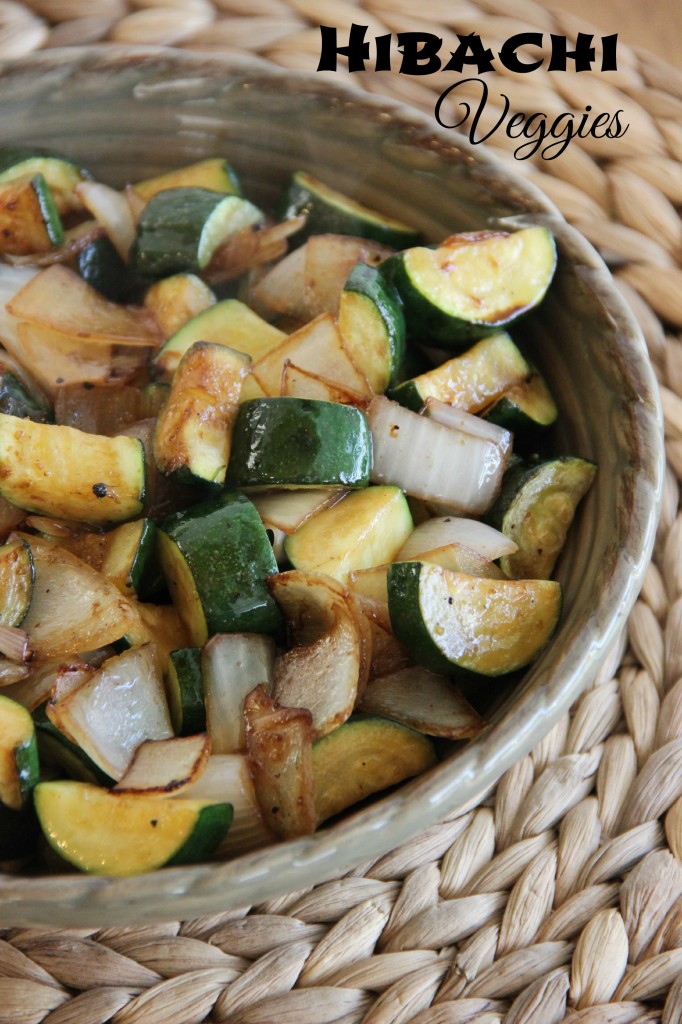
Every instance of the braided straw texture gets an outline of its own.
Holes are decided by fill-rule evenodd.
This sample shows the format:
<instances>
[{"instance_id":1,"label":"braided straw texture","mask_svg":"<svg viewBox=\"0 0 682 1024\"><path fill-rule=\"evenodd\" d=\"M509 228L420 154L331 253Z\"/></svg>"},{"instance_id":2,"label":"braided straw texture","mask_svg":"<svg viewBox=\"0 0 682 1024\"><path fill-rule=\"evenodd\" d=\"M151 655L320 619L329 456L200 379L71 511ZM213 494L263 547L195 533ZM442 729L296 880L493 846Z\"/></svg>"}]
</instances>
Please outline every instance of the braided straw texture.
<instances>
[{"instance_id":1,"label":"braided straw texture","mask_svg":"<svg viewBox=\"0 0 682 1024\"><path fill-rule=\"evenodd\" d=\"M260 905L198 920L161 926L60 932L15 930L0 931L0 1024L198 1024L204 1020L224 1024L462 1024L557 1024L563 1020L593 1024L682 1023L682 515L678 515L682 454L682 75L648 55L619 46L617 73L504 76L503 87L516 110L623 109L631 129L619 140L575 140L556 161L516 161L504 150L499 154L533 179L603 254L641 325L662 390L669 461L655 555L622 642L593 685L538 747L509 771L485 803L433 828L403 847L341 879ZM368 25L371 33L432 30L455 49L457 33L477 32L493 49L513 32L531 30L570 35L590 28L566 15L552 15L530 0L429 0L415 12L412 0L30 0L27 4L0 2L0 59L13 59L38 48L109 41L252 52L285 67L315 71L320 50L319 23L346 29L353 21ZM429 79L371 73L354 75L355 85L396 97L432 114L436 95ZM511 145L499 132L493 143Z\"/></svg>"}]
</instances>

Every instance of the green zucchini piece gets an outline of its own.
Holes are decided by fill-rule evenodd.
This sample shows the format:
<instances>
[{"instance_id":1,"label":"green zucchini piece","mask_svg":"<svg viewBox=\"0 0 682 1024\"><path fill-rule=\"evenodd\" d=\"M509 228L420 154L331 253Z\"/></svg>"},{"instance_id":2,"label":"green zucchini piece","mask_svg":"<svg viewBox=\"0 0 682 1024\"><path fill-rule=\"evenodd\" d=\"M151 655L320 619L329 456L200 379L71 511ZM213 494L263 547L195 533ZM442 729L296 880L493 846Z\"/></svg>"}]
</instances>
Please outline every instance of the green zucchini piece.
<instances>
[{"instance_id":1,"label":"green zucchini piece","mask_svg":"<svg viewBox=\"0 0 682 1024\"><path fill-rule=\"evenodd\" d=\"M143 277L162 277L181 272L199 273L208 266L216 249L229 235L262 221L263 216L260 210L244 198L195 187L180 187L157 193L146 205L139 218L135 240L131 249L130 260L131 270Z\"/></svg>"},{"instance_id":2,"label":"green zucchini piece","mask_svg":"<svg viewBox=\"0 0 682 1024\"><path fill-rule=\"evenodd\" d=\"M39 766L37 745L34 724L30 714L24 707L5 695L0 694L0 802L11 810L18 811L24 806L39 778Z\"/></svg>"},{"instance_id":3,"label":"green zucchini piece","mask_svg":"<svg viewBox=\"0 0 682 1024\"><path fill-rule=\"evenodd\" d=\"M280 204L280 216L284 221L304 214L306 218L305 225L295 237L301 241L313 234L340 234L375 240L388 246L399 249L418 244L420 233L409 225L370 208L347 196L304 171L296 171Z\"/></svg>"},{"instance_id":4,"label":"green zucchini piece","mask_svg":"<svg viewBox=\"0 0 682 1024\"><path fill-rule=\"evenodd\" d=\"M126 597L135 596L142 601L154 600L162 590L163 579L157 548L157 527L151 519L142 518L121 525L113 529L106 534L103 541L103 556L99 571L115 584Z\"/></svg>"},{"instance_id":5,"label":"green zucchini piece","mask_svg":"<svg viewBox=\"0 0 682 1024\"><path fill-rule=\"evenodd\" d=\"M223 345L196 341L183 356L175 373L168 398L157 418L154 436L154 457L158 470L166 476L173 476L183 483L223 486L230 454L232 429L238 412L242 383L250 368L250 357Z\"/></svg>"},{"instance_id":6,"label":"green zucchini piece","mask_svg":"<svg viewBox=\"0 0 682 1024\"><path fill-rule=\"evenodd\" d=\"M206 711L204 695L202 668L202 655L200 647L180 648L170 653L164 678L169 709L175 734L179 736L195 735L206 731Z\"/></svg>"},{"instance_id":7,"label":"green zucchini piece","mask_svg":"<svg viewBox=\"0 0 682 1024\"><path fill-rule=\"evenodd\" d=\"M150 310L158 323L164 338L168 339L191 320L216 302L216 295L203 280L195 274L180 273L157 280L145 291L143 303L146 309ZM193 340L214 340L210 338L198 337Z\"/></svg>"},{"instance_id":8,"label":"green zucchini piece","mask_svg":"<svg viewBox=\"0 0 682 1024\"><path fill-rule=\"evenodd\" d=\"M338 318L339 328L345 344L356 365L365 376L375 393L382 393L400 378L405 358L405 321L399 297L394 287L382 276L377 268L363 263L358 263L349 276L341 293Z\"/></svg>"},{"instance_id":9,"label":"green zucchini piece","mask_svg":"<svg viewBox=\"0 0 682 1024\"><path fill-rule=\"evenodd\" d=\"M228 468L227 480L232 487L320 487L338 485L349 487L365 487L369 482L372 465L372 440L365 415L357 408L319 400L283 397L248 400L241 405L233 431L232 452Z\"/></svg>"},{"instance_id":10,"label":"green zucchini piece","mask_svg":"<svg viewBox=\"0 0 682 1024\"><path fill-rule=\"evenodd\" d=\"M164 379L170 380L184 354L197 340L224 345L241 352L256 360L285 340L286 334L263 319L242 302L234 298L222 300L202 311L186 323L159 349L151 364L154 373L163 375Z\"/></svg>"},{"instance_id":11,"label":"green zucchini piece","mask_svg":"<svg viewBox=\"0 0 682 1024\"><path fill-rule=\"evenodd\" d=\"M0 151L0 183L10 182L18 178L39 174L43 176L51 192L60 215L83 208L81 202L74 191L75 187L79 182L91 178L90 173L64 157L47 151L17 147L3 147Z\"/></svg>"},{"instance_id":12,"label":"green zucchini piece","mask_svg":"<svg viewBox=\"0 0 682 1024\"><path fill-rule=\"evenodd\" d=\"M17 256L43 253L60 244L64 237L63 226L48 185L41 173L24 178L18 178L0 185L0 252Z\"/></svg>"},{"instance_id":13,"label":"green zucchini piece","mask_svg":"<svg viewBox=\"0 0 682 1024\"><path fill-rule=\"evenodd\" d=\"M256 509L246 496L238 492L224 492L219 496L168 517L158 525L161 561L173 601L188 631L191 646L202 646L210 636L220 632L273 632L281 626L281 616L266 584L267 577L277 572L277 566L269 539Z\"/></svg>"},{"instance_id":14,"label":"green zucchini piece","mask_svg":"<svg viewBox=\"0 0 682 1024\"><path fill-rule=\"evenodd\" d=\"M198 187L226 194L241 195L241 188L235 171L225 159L218 157L213 157L136 182L132 186L134 192L147 202L159 192L182 187Z\"/></svg>"},{"instance_id":15,"label":"green zucchini piece","mask_svg":"<svg viewBox=\"0 0 682 1024\"><path fill-rule=\"evenodd\" d=\"M35 807L44 834L52 848L63 858L81 870L90 873L128 876L156 869L166 865L189 863L207 858L223 839L231 823L233 810L230 804L186 799L169 800L157 795L116 793L87 783L69 780L40 783L35 789Z\"/></svg>"},{"instance_id":16,"label":"green zucchini piece","mask_svg":"<svg viewBox=\"0 0 682 1024\"><path fill-rule=\"evenodd\" d=\"M51 422L53 417L53 411L45 397L36 386L31 386L26 375L17 370L6 354L0 352L0 412L24 419L30 419L36 422Z\"/></svg>"},{"instance_id":17,"label":"green zucchini piece","mask_svg":"<svg viewBox=\"0 0 682 1024\"><path fill-rule=\"evenodd\" d=\"M86 433L67 426L37 423L0 413L0 494L18 507L49 516L99 524L130 519L141 513L144 499L144 450L139 441L126 436L110 437Z\"/></svg>"},{"instance_id":18,"label":"green zucchini piece","mask_svg":"<svg viewBox=\"0 0 682 1024\"><path fill-rule=\"evenodd\" d=\"M500 495L486 517L487 521L501 531L518 545L518 551L500 558L500 567L510 577L520 579L548 579L563 547L578 504L590 488L597 471L597 465L590 460L572 456L562 456L557 458L524 462L515 462L505 475Z\"/></svg>"},{"instance_id":19,"label":"green zucchini piece","mask_svg":"<svg viewBox=\"0 0 682 1024\"><path fill-rule=\"evenodd\" d=\"M408 650L416 662L437 672L453 674L464 671L486 676L498 676L526 666L538 656L556 628L561 608L561 588L558 582L547 580L513 580L476 577L450 571L432 563L400 562L390 566L388 573L388 602L391 624L396 637Z\"/></svg>"},{"instance_id":20,"label":"green zucchini piece","mask_svg":"<svg viewBox=\"0 0 682 1024\"><path fill-rule=\"evenodd\" d=\"M77 253L75 262L76 268L83 280L111 302L122 303L130 294L136 281L113 244L107 236L102 236L91 241Z\"/></svg>"},{"instance_id":21,"label":"green zucchini piece","mask_svg":"<svg viewBox=\"0 0 682 1024\"><path fill-rule=\"evenodd\" d=\"M428 398L434 398L470 413L477 413L503 394L512 386L524 381L532 371L530 366L510 336L505 332L498 332L480 341L463 353L430 370L402 383L391 391L391 398L418 413L423 409Z\"/></svg>"},{"instance_id":22,"label":"green zucchini piece","mask_svg":"<svg viewBox=\"0 0 682 1024\"><path fill-rule=\"evenodd\" d=\"M315 742L312 749L314 801L318 824L336 815L361 800L390 786L395 785L434 766L437 760L435 748L430 738L408 727L388 719L368 716L353 718Z\"/></svg>"},{"instance_id":23,"label":"green zucchini piece","mask_svg":"<svg viewBox=\"0 0 682 1024\"><path fill-rule=\"evenodd\" d=\"M27 543L20 539L9 541L0 547L0 624L17 627L21 625L28 611L32 597L35 574L32 553Z\"/></svg>"},{"instance_id":24,"label":"green zucchini piece","mask_svg":"<svg viewBox=\"0 0 682 1024\"><path fill-rule=\"evenodd\" d=\"M51 765L58 768L70 778L89 783L109 787L116 781L100 768L86 753L83 749L69 739L48 717L43 702L33 713L33 717L37 740L40 763Z\"/></svg>"},{"instance_id":25,"label":"green zucchini piece","mask_svg":"<svg viewBox=\"0 0 682 1024\"><path fill-rule=\"evenodd\" d=\"M533 371L528 379L510 388L483 414L483 418L510 431L517 437L533 437L537 432L545 430L555 422L558 416L556 403L544 379L537 371Z\"/></svg>"},{"instance_id":26,"label":"green zucchini piece","mask_svg":"<svg viewBox=\"0 0 682 1024\"><path fill-rule=\"evenodd\" d=\"M403 301L408 331L422 342L430 341L449 349L458 349L518 319L541 301L552 279L556 264L556 249L552 233L545 227L535 226L509 234L485 232L454 236L437 248L415 247L396 254L381 264L382 272L394 283Z\"/></svg>"},{"instance_id":27,"label":"green zucchini piece","mask_svg":"<svg viewBox=\"0 0 682 1024\"><path fill-rule=\"evenodd\" d=\"M345 583L350 572L390 562L413 530L412 516L405 495L398 487L386 485L370 487L350 493L340 501L309 519L284 541L284 548L290 562L296 569L315 570Z\"/></svg>"}]
</instances>

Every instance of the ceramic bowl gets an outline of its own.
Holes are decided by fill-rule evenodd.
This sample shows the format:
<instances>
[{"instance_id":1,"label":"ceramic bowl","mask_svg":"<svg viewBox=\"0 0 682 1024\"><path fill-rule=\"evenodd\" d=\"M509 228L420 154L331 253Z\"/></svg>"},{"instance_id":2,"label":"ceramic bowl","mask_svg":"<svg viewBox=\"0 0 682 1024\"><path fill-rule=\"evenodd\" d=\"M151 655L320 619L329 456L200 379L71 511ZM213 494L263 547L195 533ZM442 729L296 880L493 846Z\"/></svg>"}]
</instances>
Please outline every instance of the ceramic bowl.
<instances>
[{"instance_id":1,"label":"ceramic bowl","mask_svg":"<svg viewBox=\"0 0 682 1024\"><path fill-rule=\"evenodd\" d=\"M603 262L539 191L453 132L437 128L435 120L396 103L353 90L338 76L298 75L238 56L204 56L181 51L105 49L49 51L0 68L0 121L3 144L32 142L64 153L116 186L210 155L223 154L234 164L250 199L269 207L292 171L304 167L362 201L412 223L434 241L458 230L548 225L556 237L559 255L558 272L547 299L523 326L524 342L550 383L560 407L557 448L591 458L600 465L595 484L580 509L558 572L564 591L564 611L555 640L496 711L487 731L455 752L431 772L309 838L273 846L229 862L169 869L124 880L76 875L0 878L0 924L47 924L52 927L118 925L162 919L183 919L249 905L335 877L390 850L483 794L548 732L592 678L621 632L639 589L652 549L663 469L662 436L656 386L639 329L618 295Z\"/></svg>"}]
</instances>

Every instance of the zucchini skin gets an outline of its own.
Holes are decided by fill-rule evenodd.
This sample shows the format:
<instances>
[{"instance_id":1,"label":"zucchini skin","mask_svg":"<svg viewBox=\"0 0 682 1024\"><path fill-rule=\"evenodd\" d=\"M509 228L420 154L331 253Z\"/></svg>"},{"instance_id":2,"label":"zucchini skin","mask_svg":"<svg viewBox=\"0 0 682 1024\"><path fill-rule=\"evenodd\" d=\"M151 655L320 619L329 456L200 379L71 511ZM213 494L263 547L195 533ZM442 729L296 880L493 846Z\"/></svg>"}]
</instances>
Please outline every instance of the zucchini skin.
<instances>
[{"instance_id":1,"label":"zucchini skin","mask_svg":"<svg viewBox=\"0 0 682 1024\"><path fill-rule=\"evenodd\" d=\"M325 401L287 397L249 400L241 404L233 432L232 451L227 474L227 485L240 488L278 486L317 486L338 485L363 488L369 483L372 465L372 449L371 436L365 415L359 409Z\"/></svg>"},{"instance_id":2,"label":"zucchini skin","mask_svg":"<svg viewBox=\"0 0 682 1024\"><path fill-rule=\"evenodd\" d=\"M226 491L212 501L203 502L168 517L159 524L159 529L175 547L191 573L205 619L206 637L221 632L276 632L282 625L281 614L267 587L266 578L279 570L265 529L254 505L245 495L237 491ZM162 549L162 559L172 597L175 589Z\"/></svg>"}]
</instances>

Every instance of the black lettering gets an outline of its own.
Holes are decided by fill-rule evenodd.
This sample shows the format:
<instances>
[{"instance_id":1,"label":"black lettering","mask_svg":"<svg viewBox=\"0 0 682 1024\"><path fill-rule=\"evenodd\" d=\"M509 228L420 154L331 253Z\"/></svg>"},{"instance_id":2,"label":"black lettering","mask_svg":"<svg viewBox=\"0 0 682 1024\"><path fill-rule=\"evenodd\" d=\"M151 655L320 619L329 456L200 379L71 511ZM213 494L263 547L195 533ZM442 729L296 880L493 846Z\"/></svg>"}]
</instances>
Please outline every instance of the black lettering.
<instances>
[{"instance_id":1,"label":"black lettering","mask_svg":"<svg viewBox=\"0 0 682 1024\"><path fill-rule=\"evenodd\" d=\"M552 34L550 35L552 47L550 62L548 66L548 71L565 71L567 58L575 62L575 72L589 71L595 58L595 50L592 45L593 35L579 32L576 38L575 50L568 51L568 41L565 36Z\"/></svg>"},{"instance_id":2,"label":"black lettering","mask_svg":"<svg viewBox=\"0 0 682 1024\"><path fill-rule=\"evenodd\" d=\"M506 134L511 138L516 138L523 134L524 134L523 127L525 116L523 113L516 113L511 118L508 123L506 130ZM517 125L520 126L520 131L515 132Z\"/></svg>"},{"instance_id":3,"label":"black lettering","mask_svg":"<svg viewBox=\"0 0 682 1024\"><path fill-rule=\"evenodd\" d=\"M389 33L375 37L376 50L375 71L391 71L391 47L392 35Z\"/></svg>"},{"instance_id":4,"label":"black lettering","mask_svg":"<svg viewBox=\"0 0 682 1024\"><path fill-rule=\"evenodd\" d=\"M364 40L368 27L353 23L350 28L348 46L338 46L337 29L329 26L320 26L322 46L317 71L337 71L337 55L348 56L348 71L352 72L365 70L365 61L369 59L369 44Z\"/></svg>"},{"instance_id":5,"label":"black lettering","mask_svg":"<svg viewBox=\"0 0 682 1024\"><path fill-rule=\"evenodd\" d=\"M629 128L629 122L627 125L623 126L620 121L619 114L624 112L619 108L614 115L611 124L607 130L607 137L612 138L620 138L626 133Z\"/></svg>"},{"instance_id":6,"label":"black lettering","mask_svg":"<svg viewBox=\"0 0 682 1024\"><path fill-rule=\"evenodd\" d=\"M488 48L484 49L480 36L476 33L462 35L458 34L459 44L456 51L451 52L451 58L442 70L447 71L462 72L465 64L470 65L475 65L478 74L494 70L492 50Z\"/></svg>"},{"instance_id":7,"label":"black lettering","mask_svg":"<svg viewBox=\"0 0 682 1024\"><path fill-rule=\"evenodd\" d=\"M522 62L515 51L520 47L530 45L541 47L543 38L542 33L534 32L525 32L516 34L507 39L499 51L499 56L502 63L509 71L520 73L528 73L541 67L543 59L532 62Z\"/></svg>"},{"instance_id":8,"label":"black lettering","mask_svg":"<svg viewBox=\"0 0 682 1024\"><path fill-rule=\"evenodd\" d=\"M482 115L484 114L489 93L488 87L484 79L469 78L455 83L442 93L435 106L435 118L441 126L453 129L464 125L469 119L472 109L466 101L462 101L460 105L465 109L464 115L455 124L448 124L440 117L443 104L459 86L475 82L480 85L482 92L481 99L471 122L468 134L471 144L476 145L485 141L497 131L508 114L510 102L507 96L502 93L500 98L504 100L504 108L496 124L480 137L476 137Z\"/></svg>"},{"instance_id":9,"label":"black lettering","mask_svg":"<svg viewBox=\"0 0 682 1024\"><path fill-rule=\"evenodd\" d=\"M426 75L439 71L441 67L441 61L438 52L442 44L442 39L432 33L400 32L397 37L399 51L403 54L399 73L411 75Z\"/></svg>"},{"instance_id":10,"label":"black lettering","mask_svg":"<svg viewBox=\"0 0 682 1024\"><path fill-rule=\"evenodd\" d=\"M601 71L613 71L617 70L617 58L616 54L618 35L613 33L612 35L601 37L602 51Z\"/></svg>"}]
</instances>

